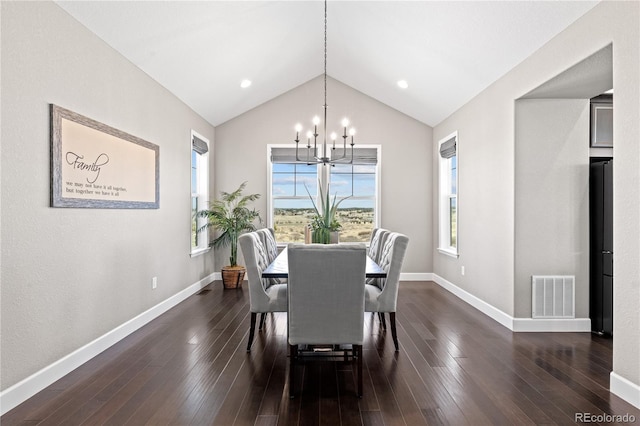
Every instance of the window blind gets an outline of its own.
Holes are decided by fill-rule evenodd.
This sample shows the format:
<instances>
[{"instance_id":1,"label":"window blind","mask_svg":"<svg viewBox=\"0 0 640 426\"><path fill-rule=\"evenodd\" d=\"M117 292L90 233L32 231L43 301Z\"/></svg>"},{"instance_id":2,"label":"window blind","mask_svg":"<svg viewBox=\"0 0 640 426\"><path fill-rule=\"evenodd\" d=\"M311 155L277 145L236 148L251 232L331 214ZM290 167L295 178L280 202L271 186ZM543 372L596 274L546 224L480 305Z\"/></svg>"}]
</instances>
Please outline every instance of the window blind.
<instances>
[{"instance_id":1,"label":"window blind","mask_svg":"<svg viewBox=\"0 0 640 426\"><path fill-rule=\"evenodd\" d=\"M451 158L456 155L456 148L457 150L456 142L456 138L455 136L450 139L444 142L440 145L440 155L441 157L446 159Z\"/></svg>"},{"instance_id":2,"label":"window blind","mask_svg":"<svg viewBox=\"0 0 640 426\"><path fill-rule=\"evenodd\" d=\"M273 147L271 150L271 159L272 163L296 163L296 151L295 147ZM354 147L353 152L353 164L377 164L377 149L375 148ZM307 157L307 146L299 148L298 153L299 157L304 161ZM351 148L348 147L344 161L347 164L351 158ZM337 157L342 157L343 149L337 147L335 151Z\"/></svg>"},{"instance_id":3,"label":"window blind","mask_svg":"<svg viewBox=\"0 0 640 426\"><path fill-rule=\"evenodd\" d=\"M192 144L193 150L195 150L197 153L202 155L207 153L208 151L208 144L194 135L192 140Z\"/></svg>"}]
</instances>

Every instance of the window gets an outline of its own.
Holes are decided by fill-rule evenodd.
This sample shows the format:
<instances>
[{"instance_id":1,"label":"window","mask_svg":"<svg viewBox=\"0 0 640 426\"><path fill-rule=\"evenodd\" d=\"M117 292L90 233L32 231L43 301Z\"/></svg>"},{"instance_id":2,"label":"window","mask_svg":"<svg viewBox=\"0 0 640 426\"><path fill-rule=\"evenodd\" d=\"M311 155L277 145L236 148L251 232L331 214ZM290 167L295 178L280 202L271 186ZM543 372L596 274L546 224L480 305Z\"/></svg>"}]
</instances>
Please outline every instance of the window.
<instances>
[{"instance_id":1,"label":"window","mask_svg":"<svg viewBox=\"0 0 640 426\"><path fill-rule=\"evenodd\" d=\"M316 200L319 185L329 186L332 200L334 195L339 199L349 197L340 203L337 215L342 225L340 236L340 242L368 242L372 230L379 225L379 146L354 148L354 164L339 164L334 166L312 165L295 163L295 149L290 146L274 146L268 146L270 184L268 226L275 228L277 242L304 242L304 227L309 223L314 212L309 194Z\"/></svg>"},{"instance_id":2,"label":"window","mask_svg":"<svg viewBox=\"0 0 640 426\"><path fill-rule=\"evenodd\" d=\"M197 232L205 223L206 219L197 217L196 213L200 210L208 208L209 177L209 169L208 165L209 161L209 141L205 138L193 131L191 137L191 255L195 255L207 251L209 248L208 232Z\"/></svg>"},{"instance_id":3,"label":"window","mask_svg":"<svg viewBox=\"0 0 640 426\"><path fill-rule=\"evenodd\" d=\"M337 194L338 199L349 197L339 205L337 216L342 226L340 237L340 242L368 242L372 231L377 225L376 214L378 210L376 206L378 198L378 148L362 148L354 148L354 164L341 164L330 168L330 186L331 194Z\"/></svg>"},{"instance_id":4,"label":"window","mask_svg":"<svg viewBox=\"0 0 640 426\"><path fill-rule=\"evenodd\" d=\"M439 251L448 255L458 256L458 166L457 131L440 141L439 146L439 236Z\"/></svg>"}]
</instances>

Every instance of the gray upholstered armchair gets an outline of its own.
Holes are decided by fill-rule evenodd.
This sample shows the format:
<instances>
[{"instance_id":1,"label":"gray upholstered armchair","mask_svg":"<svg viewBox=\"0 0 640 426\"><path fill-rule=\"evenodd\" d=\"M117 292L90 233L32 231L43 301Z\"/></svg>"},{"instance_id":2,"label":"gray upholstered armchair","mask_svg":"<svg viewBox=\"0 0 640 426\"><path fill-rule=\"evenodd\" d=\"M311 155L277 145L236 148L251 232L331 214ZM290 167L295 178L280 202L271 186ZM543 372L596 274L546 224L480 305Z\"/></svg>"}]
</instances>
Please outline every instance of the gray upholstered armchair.
<instances>
[{"instance_id":1,"label":"gray upholstered armchair","mask_svg":"<svg viewBox=\"0 0 640 426\"><path fill-rule=\"evenodd\" d=\"M263 279L261 276L262 272L270 263L266 248L258 232L251 232L239 236L239 243L246 265L249 287L251 320L249 337L247 347L247 352L250 351L254 335L256 318L257 313L278 312L287 312L287 285L270 279ZM261 317L260 328L262 327L265 317Z\"/></svg>"},{"instance_id":2,"label":"gray upholstered armchair","mask_svg":"<svg viewBox=\"0 0 640 426\"><path fill-rule=\"evenodd\" d=\"M274 231L272 228L262 228L255 231L263 244L264 245L268 262L270 263L274 261L278 254L277 244Z\"/></svg>"},{"instance_id":3,"label":"gray upholstered armchair","mask_svg":"<svg viewBox=\"0 0 640 426\"><path fill-rule=\"evenodd\" d=\"M288 248L288 264L289 268L288 291L289 304L288 317L288 337L290 348L290 396L294 395L294 376L298 353L298 345L339 345L353 344L353 355L357 358L358 396L362 396L362 346L364 335L364 292L366 261L366 247L362 244L353 245L319 244L290 244Z\"/></svg>"},{"instance_id":4,"label":"gray upholstered armchair","mask_svg":"<svg viewBox=\"0 0 640 426\"><path fill-rule=\"evenodd\" d=\"M273 228L262 228L255 231L265 250L267 260L267 264L271 264L279 254L275 237L275 233ZM269 278L269 284L285 284L288 280L285 278ZM260 321L258 329L262 331L266 314L264 311L261 315Z\"/></svg>"},{"instance_id":5,"label":"gray upholstered armchair","mask_svg":"<svg viewBox=\"0 0 640 426\"><path fill-rule=\"evenodd\" d=\"M387 237L390 233L389 230L381 228L376 228L372 230L369 246L368 256L377 263L379 263L383 247ZM383 281L379 278L367 278L366 281L367 284L375 285L382 289ZM379 320L382 327L386 330L386 326L384 314L378 313Z\"/></svg>"},{"instance_id":6,"label":"gray upholstered armchair","mask_svg":"<svg viewBox=\"0 0 640 426\"><path fill-rule=\"evenodd\" d=\"M372 259L377 263L379 262L382 249L385 240L390 231L386 229L380 228L376 228L372 231L371 235L368 256Z\"/></svg>"},{"instance_id":7,"label":"gray upholstered armchair","mask_svg":"<svg viewBox=\"0 0 640 426\"><path fill-rule=\"evenodd\" d=\"M387 273L386 279L379 279L365 285L365 312L378 312L384 319L384 313L389 312L390 323L395 350L399 350L396 327L396 320L395 315L396 311L399 282L402 265L409 239L404 235L396 232L392 232L387 235L383 245L378 263Z\"/></svg>"}]
</instances>

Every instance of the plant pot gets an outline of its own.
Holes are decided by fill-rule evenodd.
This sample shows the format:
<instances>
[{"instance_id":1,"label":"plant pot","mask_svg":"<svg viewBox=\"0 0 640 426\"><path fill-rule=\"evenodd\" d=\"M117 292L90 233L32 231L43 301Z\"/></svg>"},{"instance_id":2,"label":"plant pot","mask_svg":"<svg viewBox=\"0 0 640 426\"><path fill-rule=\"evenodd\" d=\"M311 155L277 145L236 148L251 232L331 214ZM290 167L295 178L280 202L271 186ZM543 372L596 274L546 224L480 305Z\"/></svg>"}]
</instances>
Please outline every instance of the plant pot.
<instances>
[{"instance_id":1,"label":"plant pot","mask_svg":"<svg viewBox=\"0 0 640 426\"><path fill-rule=\"evenodd\" d=\"M222 267L221 272L222 277L223 285L225 289L236 289L241 287L243 282L246 269L244 266L238 266L228 266Z\"/></svg>"},{"instance_id":2,"label":"plant pot","mask_svg":"<svg viewBox=\"0 0 640 426\"><path fill-rule=\"evenodd\" d=\"M312 243L331 244L337 244L339 241L339 231L331 231L328 229L321 228L311 232L312 236Z\"/></svg>"}]
</instances>

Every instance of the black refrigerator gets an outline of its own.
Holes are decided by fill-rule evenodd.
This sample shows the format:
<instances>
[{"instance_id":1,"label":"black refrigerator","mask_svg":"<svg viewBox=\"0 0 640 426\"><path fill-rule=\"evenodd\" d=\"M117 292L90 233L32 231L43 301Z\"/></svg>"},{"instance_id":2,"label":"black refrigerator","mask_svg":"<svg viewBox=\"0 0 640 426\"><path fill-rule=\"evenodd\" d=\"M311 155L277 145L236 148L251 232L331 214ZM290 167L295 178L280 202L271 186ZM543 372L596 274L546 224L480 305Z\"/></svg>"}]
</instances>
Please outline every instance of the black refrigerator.
<instances>
[{"instance_id":1,"label":"black refrigerator","mask_svg":"<svg viewBox=\"0 0 640 426\"><path fill-rule=\"evenodd\" d=\"M590 315L592 332L603 335L612 335L613 329L613 182L613 160L593 160L590 166Z\"/></svg>"}]
</instances>

